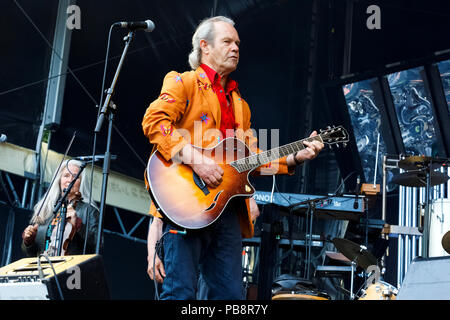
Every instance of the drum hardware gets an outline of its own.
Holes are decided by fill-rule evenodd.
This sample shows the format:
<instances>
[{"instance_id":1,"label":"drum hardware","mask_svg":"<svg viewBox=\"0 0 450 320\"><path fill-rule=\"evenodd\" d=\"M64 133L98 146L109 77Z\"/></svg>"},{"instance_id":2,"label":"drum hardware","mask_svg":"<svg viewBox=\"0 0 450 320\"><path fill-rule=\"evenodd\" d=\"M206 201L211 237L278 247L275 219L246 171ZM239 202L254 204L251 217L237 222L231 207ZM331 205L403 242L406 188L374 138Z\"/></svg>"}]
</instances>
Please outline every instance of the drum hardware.
<instances>
[{"instance_id":1,"label":"drum hardware","mask_svg":"<svg viewBox=\"0 0 450 320\"><path fill-rule=\"evenodd\" d=\"M315 268L314 276L317 278L333 278L342 277L348 273L349 272L351 272L351 266L329 266L320 265Z\"/></svg>"},{"instance_id":2,"label":"drum hardware","mask_svg":"<svg viewBox=\"0 0 450 320\"><path fill-rule=\"evenodd\" d=\"M407 171L411 170L426 169L430 168L434 170L448 163L450 159L442 158L436 158L424 156L409 156L404 158L398 162L398 167Z\"/></svg>"},{"instance_id":3,"label":"drum hardware","mask_svg":"<svg viewBox=\"0 0 450 320\"><path fill-rule=\"evenodd\" d=\"M392 182L399 185L410 187L427 187L427 170L412 170L414 171L409 171L401 173L396 175L392 178ZM450 178L447 174L435 171L432 171L430 178L430 186L434 186L442 184L446 182Z\"/></svg>"}]
</instances>

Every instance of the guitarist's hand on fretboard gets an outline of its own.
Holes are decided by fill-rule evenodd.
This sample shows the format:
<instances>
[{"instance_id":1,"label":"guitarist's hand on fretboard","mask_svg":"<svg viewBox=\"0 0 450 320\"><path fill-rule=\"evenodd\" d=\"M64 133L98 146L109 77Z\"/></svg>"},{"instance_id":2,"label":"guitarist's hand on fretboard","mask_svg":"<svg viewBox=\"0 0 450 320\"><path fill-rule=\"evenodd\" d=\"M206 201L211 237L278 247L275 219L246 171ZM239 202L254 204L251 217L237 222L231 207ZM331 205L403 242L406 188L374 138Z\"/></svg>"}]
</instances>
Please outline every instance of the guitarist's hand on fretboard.
<instances>
[{"instance_id":1,"label":"guitarist's hand on fretboard","mask_svg":"<svg viewBox=\"0 0 450 320\"><path fill-rule=\"evenodd\" d=\"M291 156L290 155L287 159L288 166L293 166L296 164L304 162L306 160L311 160L315 158L316 158L320 151L324 148L324 144L319 140L313 140L309 141L305 139L302 144L306 147L304 149L299 151ZM310 138L317 136L317 132L313 131L309 137Z\"/></svg>"}]
</instances>

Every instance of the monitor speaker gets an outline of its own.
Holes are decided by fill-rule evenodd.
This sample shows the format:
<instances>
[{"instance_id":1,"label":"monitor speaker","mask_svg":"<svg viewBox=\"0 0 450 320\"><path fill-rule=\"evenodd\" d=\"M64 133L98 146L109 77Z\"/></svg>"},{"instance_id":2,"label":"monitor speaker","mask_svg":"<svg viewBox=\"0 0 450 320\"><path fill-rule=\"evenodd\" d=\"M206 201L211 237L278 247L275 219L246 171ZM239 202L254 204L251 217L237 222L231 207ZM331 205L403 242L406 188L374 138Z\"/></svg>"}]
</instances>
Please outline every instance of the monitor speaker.
<instances>
[{"instance_id":1,"label":"monitor speaker","mask_svg":"<svg viewBox=\"0 0 450 320\"><path fill-rule=\"evenodd\" d=\"M400 288L397 296L397 300L450 300L450 257L436 257L432 258L417 258L412 262Z\"/></svg>"},{"instance_id":2,"label":"monitor speaker","mask_svg":"<svg viewBox=\"0 0 450 320\"><path fill-rule=\"evenodd\" d=\"M109 292L104 271L102 256L93 254L94 255L81 255L49 257L47 261L46 257L41 257L39 265L37 258L26 258L19 260L0 269L0 300L86 300L91 299L100 300L109 299Z\"/></svg>"}]
</instances>

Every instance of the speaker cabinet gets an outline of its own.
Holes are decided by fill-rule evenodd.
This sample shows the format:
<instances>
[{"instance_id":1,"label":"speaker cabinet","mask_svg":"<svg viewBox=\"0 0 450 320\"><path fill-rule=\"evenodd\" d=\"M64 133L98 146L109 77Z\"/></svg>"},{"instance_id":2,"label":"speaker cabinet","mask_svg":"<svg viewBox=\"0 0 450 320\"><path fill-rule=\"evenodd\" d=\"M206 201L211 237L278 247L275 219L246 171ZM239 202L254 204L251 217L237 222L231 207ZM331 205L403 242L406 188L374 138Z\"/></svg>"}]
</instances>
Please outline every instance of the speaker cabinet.
<instances>
[{"instance_id":1,"label":"speaker cabinet","mask_svg":"<svg viewBox=\"0 0 450 320\"><path fill-rule=\"evenodd\" d=\"M416 258L411 264L397 295L397 300L450 300L450 257L437 257L428 259Z\"/></svg>"},{"instance_id":2,"label":"speaker cabinet","mask_svg":"<svg viewBox=\"0 0 450 320\"><path fill-rule=\"evenodd\" d=\"M26 258L19 260L0 269L0 300L11 300L15 299L26 300L34 299L43 300L66 300L109 299L109 292L104 272L103 258L99 255L74 255L72 256L49 257L49 261L41 257L39 266L37 258Z\"/></svg>"}]
</instances>

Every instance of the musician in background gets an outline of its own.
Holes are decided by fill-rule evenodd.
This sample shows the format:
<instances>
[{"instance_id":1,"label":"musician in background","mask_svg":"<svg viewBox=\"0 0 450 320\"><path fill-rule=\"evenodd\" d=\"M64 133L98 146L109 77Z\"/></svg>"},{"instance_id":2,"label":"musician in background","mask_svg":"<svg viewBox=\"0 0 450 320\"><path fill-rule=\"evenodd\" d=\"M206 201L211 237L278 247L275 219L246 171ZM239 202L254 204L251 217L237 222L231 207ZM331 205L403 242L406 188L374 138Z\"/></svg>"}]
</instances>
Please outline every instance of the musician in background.
<instances>
[{"instance_id":1,"label":"musician in background","mask_svg":"<svg viewBox=\"0 0 450 320\"><path fill-rule=\"evenodd\" d=\"M258 153L257 142L250 129L250 108L241 95L236 82L228 76L236 69L239 59L239 50L240 40L233 21L225 17L219 16L204 20L198 27L192 38L193 50L189 56L189 61L192 71L181 73L172 71L165 76L161 93L155 101L151 103L146 112L142 123L144 134L166 160L176 159L191 167L196 174L210 187L218 187L222 181L223 171L221 167L196 149L192 145L204 148L212 147L227 137L235 137L245 142L252 152ZM242 237L253 237L253 223L259 213L255 200L236 197L232 199L218 219L207 227L196 230L188 230L186 235L166 233L179 228L167 219L163 220L152 202L150 213L154 218L149 230L148 239L148 275L162 284L161 299L185 300L190 299L209 299L232 300L243 298L242 277ZM315 158L323 147L321 141L305 142L305 149L255 169L256 174L294 174L296 166L304 161ZM162 261L155 253L155 246L164 233L162 244L163 252ZM203 296L197 296L199 272L201 276ZM175 193L172 201L178 201ZM318 134L313 132L311 136Z\"/></svg>"},{"instance_id":2,"label":"musician in background","mask_svg":"<svg viewBox=\"0 0 450 320\"><path fill-rule=\"evenodd\" d=\"M44 252L51 256L57 255L56 238L58 230L59 213L55 216L53 212L55 205L63 194L63 190L67 188L79 171L82 163L76 160L67 160L62 164L50 189L47 196L45 196L34 206L34 212L29 225L23 232L22 250L30 257L35 257ZM64 255L74 255L95 253L98 226L99 216L99 212L93 201L88 205L89 198L90 186L86 171L83 171L73 186L67 198L68 202L66 216L66 223L71 225L66 227L66 240L68 244ZM86 250L84 253L85 241L87 236ZM73 235L69 238L69 234Z\"/></svg>"}]
</instances>

